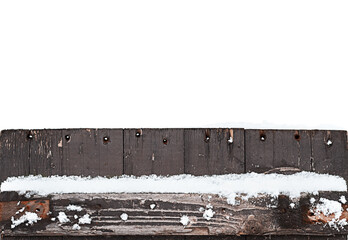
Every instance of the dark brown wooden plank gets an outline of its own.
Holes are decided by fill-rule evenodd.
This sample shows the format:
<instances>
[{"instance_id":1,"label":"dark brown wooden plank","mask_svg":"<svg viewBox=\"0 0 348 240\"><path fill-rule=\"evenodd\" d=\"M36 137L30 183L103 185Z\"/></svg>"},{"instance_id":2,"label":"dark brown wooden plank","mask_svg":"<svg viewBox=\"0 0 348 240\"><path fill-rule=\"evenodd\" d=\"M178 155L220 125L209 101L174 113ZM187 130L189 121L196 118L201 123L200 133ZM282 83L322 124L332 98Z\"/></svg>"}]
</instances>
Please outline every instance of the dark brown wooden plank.
<instances>
[{"instance_id":1,"label":"dark brown wooden plank","mask_svg":"<svg viewBox=\"0 0 348 240\"><path fill-rule=\"evenodd\" d=\"M319 173L327 173L341 176L347 180L348 180L348 171L347 138L347 131L327 131L319 130L317 131L312 131L312 170Z\"/></svg>"},{"instance_id":2,"label":"dark brown wooden plank","mask_svg":"<svg viewBox=\"0 0 348 240\"><path fill-rule=\"evenodd\" d=\"M245 130L246 168L247 172L265 172L275 168L286 167L290 167L308 171L310 170L311 162L311 155L310 134L308 131L286 130Z\"/></svg>"},{"instance_id":3,"label":"dark brown wooden plank","mask_svg":"<svg viewBox=\"0 0 348 240\"><path fill-rule=\"evenodd\" d=\"M185 141L185 173L196 175L229 174L227 173L243 173L245 169L244 160L244 129L184 129Z\"/></svg>"},{"instance_id":4,"label":"dark brown wooden plank","mask_svg":"<svg viewBox=\"0 0 348 240\"><path fill-rule=\"evenodd\" d=\"M123 129L117 129L107 130L105 129L68 129L62 131L62 137L58 144L63 147L62 174L67 175L98 176L115 176L122 175L123 171ZM105 141L104 136L109 139Z\"/></svg>"},{"instance_id":5,"label":"dark brown wooden plank","mask_svg":"<svg viewBox=\"0 0 348 240\"><path fill-rule=\"evenodd\" d=\"M172 175L184 173L184 129L124 129L124 173L128 175L137 175L135 176L152 174L165 175Z\"/></svg>"},{"instance_id":6,"label":"dark brown wooden plank","mask_svg":"<svg viewBox=\"0 0 348 240\"><path fill-rule=\"evenodd\" d=\"M61 175L62 173L61 168L62 154L61 150L58 145L58 141L62 138L62 130L32 130L33 139L31 140L30 149L30 174L35 175L51 176L52 175Z\"/></svg>"},{"instance_id":7,"label":"dark brown wooden plank","mask_svg":"<svg viewBox=\"0 0 348 240\"><path fill-rule=\"evenodd\" d=\"M97 140L97 145L99 145L99 176L106 176L110 177L115 176L119 176L123 174L123 129L98 129L97 134L98 139Z\"/></svg>"},{"instance_id":8,"label":"dark brown wooden plank","mask_svg":"<svg viewBox=\"0 0 348 240\"><path fill-rule=\"evenodd\" d=\"M0 180L3 181L8 177L15 176L29 175L30 163L29 158L30 146L32 139L32 134L27 130L5 130L1 131L0 140Z\"/></svg>"}]
</instances>

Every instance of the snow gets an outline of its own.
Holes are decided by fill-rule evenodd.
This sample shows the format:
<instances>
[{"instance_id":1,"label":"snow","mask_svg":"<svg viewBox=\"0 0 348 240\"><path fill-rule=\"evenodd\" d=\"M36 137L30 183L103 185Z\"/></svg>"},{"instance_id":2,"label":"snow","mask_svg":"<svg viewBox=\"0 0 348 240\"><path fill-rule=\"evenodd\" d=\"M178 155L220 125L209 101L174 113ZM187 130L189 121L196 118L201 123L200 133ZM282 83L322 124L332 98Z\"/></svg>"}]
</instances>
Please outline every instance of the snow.
<instances>
[{"instance_id":1,"label":"snow","mask_svg":"<svg viewBox=\"0 0 348 240\"><path fill-rule=\"evenodd\" d=\"M291 209L295 208L295 203L290 203L290 207Z\"/></svg>"},{"instance_id":2,"label":"snow","mask_svg":"<svg viewBox=\"0 0 348 240\"><path fill-rule=\"evenodd\" d=\"M156 204L150 204L150 208L153 210L156 206Z\"/></svg>"},{"instance_id":3,"label":"snow","mask_svg":"<svg viewBox=\"0 0 348 240\"><path fill-rule=\"evenodd\" d=\"M25 209L25 207L22 208L15 213L18 214L19 214L19 213L24 211ZM17 205L18 205L18 204L17 203Z\"/></svg>"},{"instance_id":4,"label":"snow","mask_svg":"<svg viewBox=\"0 0 348 240\"><path fill-rule=\"evenodd\" d=\"M317 213L320 212L324 214L326 216L330 216L328 215L334 214L336 219L339 219L342 213L342 209L341 205L342 204L337 201L331 200L325 198L321 198L320 197L319 202L316 206L316 211Z\"/></svg>"},{"instance_id":5,"label":"snow","mask_svg":"<svg viewBox=\"0 0 348 240\"><path fill-rule=\"evenodd\" d=\"M124 213L123 212L120 216L120 217L123 221L127 221L128 219L128 214Z\"/></svg>"},{"instance_id":6,"label":"snow","mask_svg":"<svg viewBox=\"0 0 348 240\"><path fill-rule=\"evenodd\" d=\"M75 205L71 205L71 204L67 206L67 210L72 211L82 211L82 207Z\"/></svg>"},{"instance_id":7,"label":"snow","mask_svg":"<svg viewBox=\"0 0 348 240\"><path fill-rule=\"evenodd\" d=\"M190 221L187 215L183 215L180 219L180 223L185 226L189 224Z\"/></svg>"},{"instance_id":8,"label":"snow","mask_svg":"<svg viewBox=\"0 0 348 240\"><path fill-rule=\"evenodd\" d=\"M91 219L89 214L85 214L83 217L79 218L78 222L80 223L78 224L91 224L92 219Z\"/></svg>"},{"instance_id":9,"label":"snow","mask_svg":"<svg viewBox=\"0 0 348 240\"><path fill-rule=\"evenodd\" d=\"M328 142L326 144L329 146L331 146L333 143L330 139L326 141Z\"/></svg>"},{"instance_id":10,"label":"snow","mask_svg":"<svg viewBox=\"0 0 348 240\"><path fill-rule=\"evenodd\" d=\"M59 222L63 224L64 223L70 222L70 221L64 212L59 212L58 217L57 217L59 221Z\"/></svg>"},{"instance_id":11,"label":"snow","mask_svg":"<svg viewBox=\"0 0 348 240\"><path fill-rule=\"evenodd\" d=\"M344 204L347 202L346 198L344 197L346 196L341 196L339 201Z\"/></svg>"},{"instance_id":12,"label":"snow","mask_svg":"<svg viewBox=\"0 0 348 240\"><path fill-rule=\"evenodd\" d=\"M347 225L346 219L340 219L341 215L342 215L343 209L341 203L337 201L331 200L324 198L319 198L319 203L315 205L314 212L315 215L323 214L326 216L333 216L333 219L327 223L329 226L337 229L338 230L343 227Z\"/></svg>"},{"instance_id":13,"label":"snow","mask_svg":"<svg viewBox=\"0 0 348 240\"><path fill-rule=\"evenodd\" d=\"M206 212L203 213L203 217L207 220L210 220L214 215L215 213L211 208L204 211Z\"/></svg>"},{"instance_id":14,"label":"snow","mask_svg":"<svg viewBox=\"0 0 348 240\"><path fill-rule=\"evenodd\" d=\"M73 230L80 230L81 228L78 224L74 224L72 227Z\"/></svg>"},{"instance_id":15,"label":"snow","mask_svg":"<svg viewBox=\"0 0 348 240\"><path fill-rule=\"evenodd\" d=\"M45 195L58 193L185 193L216 194L225 197L230 204L235 204L235 197L239 194L245 194L246 198L260 194L267 194L273 196L284 194L288 195L292 198L300 197L302 192L315 194L320 191L347 191L347 186L345 180L338 176L308 172L300 172L291 175L273 174L260 174L256 173L204 176L178 175L166 177L153 175L137 177L131 176L125 176L109 178L101 177L96 178L75 176L53 176L49 177L35 176L10 177L1 184L1 192L8 191L16 191L21 194L25 194L29 193L34 194ZM76 207L70 207L70 209L80 209Z\"/></svg>"},{"instance_id":16,"label":"snow","mask_svg":"<svg viewBox=\"0 0 348 240\"><path fill-rule=\"evenodd\" d=\"M31 225L41 219L36 213L30 212L26 212L18 219L14 219L14 217L11 218L11 223L12 221L11 228L14 228L19 225L26 222L28 223L25 225Z\"/></svg>"}]
</instances>

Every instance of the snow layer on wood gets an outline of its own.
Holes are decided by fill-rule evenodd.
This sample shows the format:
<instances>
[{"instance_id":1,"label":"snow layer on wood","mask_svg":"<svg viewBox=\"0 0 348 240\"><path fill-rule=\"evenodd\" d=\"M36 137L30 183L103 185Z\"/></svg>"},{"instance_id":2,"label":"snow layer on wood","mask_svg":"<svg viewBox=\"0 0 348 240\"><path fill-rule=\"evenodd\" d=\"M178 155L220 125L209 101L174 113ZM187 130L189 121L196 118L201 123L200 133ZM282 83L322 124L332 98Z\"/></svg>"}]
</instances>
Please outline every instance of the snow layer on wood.
<instances>
[{"instance_id":1,"label":"snow layer on wood","mask_svg":"<svg viewBox=\"0 0 348 240\"><path fill-rule=\"evenodd\" d=\"M128 214L124 213L123 212L120 216L120 217L123 221L127 221L128 219Z\"/></svg>"},{"instance_id":2,"label":"snow layer on wood","mask_svg":"<svg viewBox=\"0 0 348 240\"><path fill-rule=\"evenodd\" d=\"M29 212L25 212L24 216L23 214L19 219L14 219L14 217L11 218L11 223L12 221L11 228L14 228L19 225L23 223L27 222L26 225L31 225L42 219L35 213Z\"/></svg>"},{"instance_id":3,"label":"snow layer on wood","mask_svg":"<svg viewBox=\"0 0 348 240\"><path fill-rule=\"evenodd\" d=\"M92 219L91 219L89 214L85 214L83 217L79 218L79 224L91 224Z\"/></svg>"},{"instance_id":4,"label":"snow layer on wood","mask_svg":"<svg viewBox=\"0 0 348 240\"><path fill-rule=\"evenodd\" d=\"M73 205L71 205L71 204L67 206L67 210L72 211L82 211L82 207L81 206Z\"/></svg>"},{"instance_id":5,"label":"snow layer on wood","mask_svg":"<svg viewBox=\"0 0 348 240\"><path fill-rule=\"evenodd\" d=\"M319 203L315 205L314 212L312 209L312 213L313 211L315 215L323 214L326 216L333 216L332 220L328 222L328 225L337 229L338 230L348 224L345 218L341 219L340 218L342 214L343 210L341 203L337 201L331 200L324 198L319 198ZM311 201L312 205L315 202Z\"/></svg>"},{"instance_id":6,"label":"snow layer on wood","mask_svg":"<svg viewBox=\"0 0 348 240\"><path fill-rule=\"evenodd\" d=\"M301 192L312 193L316 193L319 191L347 191L347 186L345 180L338 176L308 172L300 172L292 175L272 174L260 174L254 173L205 176L179 175L167 177L153 175L140 177L128 176L124 176L111 178L99 177L94 178L75 176L58 176L44 177L40 176L14 177L9 178L1 184L1 191L16 191L22 194L27 192L31 192L42 195L65 193L195 193L218 194L227 198L232 205L237 194L246 194L248 197L260 194L268 194L272 196L276 196L280 194L285 194L291 197L300 197Z\"/></svg>"},{"instance_id":7,"label":"snow layer on wood","mask_svg":"<svg viewBox=\"0 0 348 240\"><path fill-rule=\"evenodd\" d=\"M188 225L190 221L187 215L183 215L180 219L180 223L185 226L187 226Z\"/></svg>"},{"instance_id":8,"label":"snow layer on wood","mask_svg":"<svg viewBox=\"0 0 348 240\"><path fill-rule=\"evenodd\" d=\"M59 222L63 224L64 223L70 222L70 221L64 212L59 212L59 214L57 218L58 218Z\"/></svg>"}]
</instances>

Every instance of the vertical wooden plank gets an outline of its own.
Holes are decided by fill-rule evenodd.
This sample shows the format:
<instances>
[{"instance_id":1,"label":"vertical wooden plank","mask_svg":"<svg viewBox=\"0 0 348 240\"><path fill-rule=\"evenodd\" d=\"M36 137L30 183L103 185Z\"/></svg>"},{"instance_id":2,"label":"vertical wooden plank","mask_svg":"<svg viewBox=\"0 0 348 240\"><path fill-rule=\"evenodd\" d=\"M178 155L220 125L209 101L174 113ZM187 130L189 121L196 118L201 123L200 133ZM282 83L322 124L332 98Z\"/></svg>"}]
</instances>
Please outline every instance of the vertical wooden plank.
<instances>
[{"instance_id":1,"label":"vertical wooden plank","mask_svg":"<svg viewBox=\"0 0 348 240\"><path fill-rule=\"evenodd\" d=\"M4 181L7 177L16 176L28 175L30 167L29 157L29 153L30 145L32 140L32 136L29 130L6 130L2 131L1 130L0 141L0 180Z\"/></svg>"},{"instance_id":2,"label":"vertical wooden plank","mask_svg":"<svg viewBox=\"0 0 348 240\"><path fill-rule=\"evenodd\" d=\"M57 175L61 174L61 155L60 150L58 146L58 139L61 139L62 135L62 130L32 130L33 138L30 145L30 174L35 175L39 174L44 176Z\"/></svg>"},{"instance_id":3,"label":"vertical wooden plank","mask_svg":"<svg viewBox=\"0 0 348 240\"><path fill-rule=\"evenodd\" d=\"M102 176L112 177L113 176L119 176L123 174L123 129L98 129L97 139L99 148L99 175Z\"/></svg>"},{"instance_id":4,"label":"vertical wooden plank","mask_svg":"<svg viewBox=\"0 0 348 240\"><path fill-rule=\"evenodd\" d=\"M348 180L348 166L347 143L347 131L335 131L313 130L312 133L312 170L319 173L327 173L341 176Z\"/></svg>"},{"instance_id":5,"label":"vertical wooden plank","mask_svg":"<svg viewBox=\"0 0 348 240\"><path fill-rule=\"evenodd\" d=\"M116 129L110 130L104 129L100 130L96 129L67 129L62 132L63 164L63 174L68 175L99 176L113 176L122 175L123 171L123 129ZM107 136L107 140L103 138Z\"/></svg>"},{"instance_id":6,"label":"vertical wooden plank","mask_svg":"<svg viewBox=\"0 0 348 240\"><path fill-rule=\"evenodd\" d=\"M124 173L128 175L137 175L135 176L152 174L165 175L172 175L184 173L184 129L124 129Z\"/></svg>"},{"instance_id":7,"label":"vertical wooden plank","mask_svg":"<svg viewBox=\"0 0 348 240\"><path fill-rule=\"evenodd\" d=\"M244 161L244 129L184 129L185 140L185 173L196 175L229 174L227 173L243 173L245 168Z\"/></svg>"},{"instance_id":8,"label":"vertical wooden plank","mask_svg":"<svg viewBox=\"0 0 348 240\"><path fill-rule=\"evenodd\" d=\"M286 130L245 130L246 166L248 172L264 172L275 168L284 167L291 167L309 171L310 169L311 154L310 135L308 131Z\"/></svg>"}]
</instances>

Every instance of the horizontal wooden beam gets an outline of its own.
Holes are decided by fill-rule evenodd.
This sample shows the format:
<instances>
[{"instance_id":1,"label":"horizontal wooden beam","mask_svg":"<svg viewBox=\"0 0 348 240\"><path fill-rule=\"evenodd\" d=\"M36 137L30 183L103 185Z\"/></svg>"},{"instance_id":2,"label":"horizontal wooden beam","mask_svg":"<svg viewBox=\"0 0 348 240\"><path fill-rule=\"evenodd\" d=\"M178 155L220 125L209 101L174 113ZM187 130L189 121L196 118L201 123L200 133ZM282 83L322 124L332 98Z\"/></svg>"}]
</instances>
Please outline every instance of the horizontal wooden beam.
<instances>
[{"instance_id":1,"label":"horizontal wooden beam","mask_svg":"<svg viewBox=\"0 0 348 240\"><path fill-rule=\"evenodd\" d=\"M107 236L120 235L265 235L321 235L348 234L348 228L337 224L328 224L334 217L323 214L312 214L316 209L312 199L326 198L337 201L342 196L348 197L346 193L322 193L316 196L303 195L300 199L292 200L283 195L274 198L267 196L262 196L245 200L238 198L237 205L229 205L225 199L217 195L201 194L60 194L43 197L38 196L24 197L12 192L3 192L0 197L2 207L7 205L13 209L7 213L12 216L4 216L0 224L5 236L86 236L103 235ZM23 223L13 227L13 221L21 218L27 212L37 213L42 219L32 224ZM48 217L43 217L41 209L34 207L21 212L18 211L33 201L49 204L49 212L45 213ZM344 219L348 220L347 205L342 204L343 211L339 221ZM14 207L13 201L19 203Z\"/></svg>"}]
</instances>

